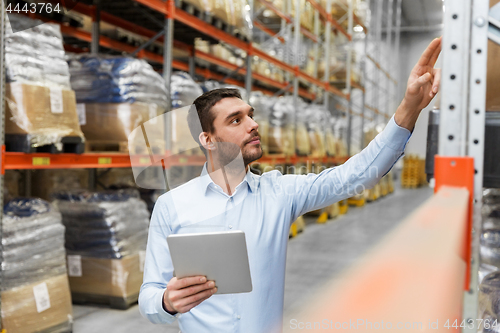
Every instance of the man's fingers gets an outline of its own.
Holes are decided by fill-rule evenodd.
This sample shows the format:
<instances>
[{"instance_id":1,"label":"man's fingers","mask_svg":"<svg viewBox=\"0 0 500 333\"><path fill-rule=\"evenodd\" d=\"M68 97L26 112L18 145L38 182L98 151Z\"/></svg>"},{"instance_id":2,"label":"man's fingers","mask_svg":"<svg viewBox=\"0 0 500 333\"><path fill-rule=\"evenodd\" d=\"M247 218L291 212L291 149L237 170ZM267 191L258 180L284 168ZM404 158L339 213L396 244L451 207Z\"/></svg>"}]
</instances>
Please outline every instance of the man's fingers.
<instances>
[{"instance_id":1,"label":"man's fingers","mask_svg":"<svg viewBox=\"0 0 500 333\"><path fill-rule=\"evenodd\" d=\"M441 38L436 38L431 42L427 48L423 53L418 61L416 66L426 66L430 64L430 61L433 56L435 52L440 46L441 42Z\"/></svg>"},{"instance_id":2,"label":"man's fingers","mask_svg":"<svg viewBox=\"0 0 500 333\"><path fill-rule=\"evenodd\" d=\"M187 305L182 308L182 313L184 313L190 311L190 310L198 305L204 301L210 297L203 299L202 299L194 303L190 304Z\"/></svg>"},{"instance_id":3,"label":"man's fingers","mask_svg":"<svg viewBox=\"0 0 500 333\"><path fill-rule=\"evenodd\" d=\"M434 97L434 96L439 90L441 78L441 69L435 69L434 72L434 76L432 88L431 93L434 94L430 97Z\"/></svg>"},{"instance_id":4,"label":"man's fingers","mask_svg":"<svg viewBox=\"0 0 500 333\"><path fill-rule=\"evenodd\" d=\"M210 288L212 289L205 290L194 295L192 295L188 297L183 298L179 300L175 303L176 308L181 308L193 303L195 303L199 301L203 301L211 296L216 292L217 288Z\"/></svg>"},{"instance_id":5,"label":"man's fingers","mask_svg":"<svg viewBox=\"0 0 500 333\"><path fill-rule=\"evenodd\" d=\"M413 93L417 93L422 86L426 84L431 80L432 76L430 73L425 73L425 74L419 77L409 88L409 92Z\"/></svg>"},{"instance_id":6,"label":"man's fingers","mask_svg":"<svg viewBox=\"0 0 500 333\"><path fill-rule=\"evenodd\" d=\"M434 67L440 54L442 46L442 38L439 38L439 44L437 48L436 48L429 61L429 64L427 64L431 67Z\"/></svg>"},{"instance_id":7,"label":"man's fingers","mask_svg":"<svg viewBox=\"0 0 500 333\"><path fill-rule=\"evenodd\" d=\"M177 299L180 299L188 297L192 295L198 294L198 293L215 287L215 282L213 281L209 281L203 284L191 286L177 291L175 291L179 294L176 294Z\"/></svg>"},{"instance_id":8,"label":"man's fingers","mask_svg":"<svg viewBox=\"0 0 500 333\"><path fill-rule=\"evenodd\" d=\"M196 285L201 284L207 282L207 281L205 276L196 276L192 277L188 277L180 279L174 278L169 282L168 286L169 290L175 290L182 289L188 287L192 285Z\"/></svg>"}]
</instances>

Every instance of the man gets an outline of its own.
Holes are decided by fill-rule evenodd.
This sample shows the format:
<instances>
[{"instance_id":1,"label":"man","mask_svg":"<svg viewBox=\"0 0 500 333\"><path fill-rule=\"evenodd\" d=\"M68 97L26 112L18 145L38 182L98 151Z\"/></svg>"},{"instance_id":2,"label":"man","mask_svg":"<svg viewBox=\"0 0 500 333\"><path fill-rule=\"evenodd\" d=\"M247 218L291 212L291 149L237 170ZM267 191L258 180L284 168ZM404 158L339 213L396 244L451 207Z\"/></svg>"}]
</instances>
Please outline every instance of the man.
<instances>
[{"instance_id":1,"label":"man","mask_svg":"<svg viewBox=\"0 0 500 333\"><path fill-rule=\"evenodd\" d=\"M244 332L253 333L282 332L286 251L290 224L299 216L309 211L321 208L348 197L357 188L374 186L402 155L421 110L426 107L438 91L441 70L433 69L441 49L441 38L431 42L410 74L404 99L384 130L361 152L340 166L328 169L317 175L281 175L277 170L258 176L249 172L248 164L262 156L257 124L253 119L253 109L242 100L236 90L221 89L204 94L194 102L201 127L189 126L193 135L205 150L208 159L201 176L161 196L155 206L151 221L145 264L144 279L139 298L140 312L153 323L172 323L178 316L181 331L185 333L212 332ZM215 283L200 276L178 279L173 276L173 268L166 238L169 234L232 230L245 231L253 288L251 293L220 295L213 295L216 291Z\"/></svg>"}]
</instances>

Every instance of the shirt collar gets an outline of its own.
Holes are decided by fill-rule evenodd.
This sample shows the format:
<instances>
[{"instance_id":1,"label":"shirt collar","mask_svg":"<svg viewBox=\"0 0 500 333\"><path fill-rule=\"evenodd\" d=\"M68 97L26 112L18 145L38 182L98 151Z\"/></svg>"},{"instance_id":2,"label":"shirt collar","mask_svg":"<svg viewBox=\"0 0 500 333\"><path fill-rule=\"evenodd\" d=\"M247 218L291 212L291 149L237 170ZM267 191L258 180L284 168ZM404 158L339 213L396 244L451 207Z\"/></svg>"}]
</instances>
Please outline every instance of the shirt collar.
<instances>
[{"instance_id":1,"label":"shirt collar","mask_svg":"<svg viewBox=\"0 0 500 333\"><path fill-rule=\"evenodd\" d=\"M242 183L246 182L248 186L250 191L255 192L258 186L258 180L256 179L256 175L255 175L251 172L249 168L244 178L241 183L236 187L238 188ZM212 187L216 185L213 181L208 173L207 168L207 164L205 161L200 177L201 186L206 190L208 190L209 186L213 183Z\"/></svg>"}]
</instances>

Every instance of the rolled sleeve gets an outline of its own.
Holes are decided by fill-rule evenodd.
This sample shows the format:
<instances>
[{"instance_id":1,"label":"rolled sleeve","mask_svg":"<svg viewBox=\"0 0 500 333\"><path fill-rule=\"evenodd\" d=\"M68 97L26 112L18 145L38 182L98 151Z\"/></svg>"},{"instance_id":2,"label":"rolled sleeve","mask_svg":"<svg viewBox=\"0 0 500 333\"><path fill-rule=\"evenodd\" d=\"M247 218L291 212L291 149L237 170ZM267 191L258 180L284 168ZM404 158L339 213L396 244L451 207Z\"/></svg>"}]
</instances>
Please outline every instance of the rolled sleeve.
<instances>
[{"instance_id":1,"label":"rolled sleeve","mask_svg":"<svg viewBox=\"0 0 500 333\"><path fill-rule=\"evenodd\" d=\"M411 136L411 132L407 129L400 126L395 122L394 116L392 116L386 127L383 132L380 133L379 138L381 143L394 150L403 152L409 139Z\"/></svg>"}]
</instances>

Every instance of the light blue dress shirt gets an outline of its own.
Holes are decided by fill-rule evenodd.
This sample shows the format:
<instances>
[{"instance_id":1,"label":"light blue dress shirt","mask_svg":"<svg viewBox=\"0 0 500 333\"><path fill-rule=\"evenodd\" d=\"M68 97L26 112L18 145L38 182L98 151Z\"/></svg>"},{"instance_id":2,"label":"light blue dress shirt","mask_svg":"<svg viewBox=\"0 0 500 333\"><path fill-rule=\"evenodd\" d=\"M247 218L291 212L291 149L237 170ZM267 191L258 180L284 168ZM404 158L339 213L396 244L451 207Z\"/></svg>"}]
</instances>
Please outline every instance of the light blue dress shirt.
<instances>
[{"instance_id":1,"label":"light blue dress shirt","mask_svg":"<svg viewBox=\"0 0 500 333\"><path fill-rule=\"evenodd\" d=\"M266 172L260 176L248 172L231 197L225 194L221 188L212 181L205 168L201 176L161 196L156 203L151 219L145 262L144 277L139 296L139 303L141 314L155 324L170 324L178 318L182 333L220 332L243 333L266 333L282 331L286 255L290 225L296 218L310 211L322 208L349 197L363 189L373 187L392 167L403 154L406 143L411 135L410 131L397 125L393 116L384 130L360 153L352 157L342 165L324 170L319 174L297 175L283 175L277 171ZM166 285L173 276L173 267L166 238L171 234L179 234L228 230L241 230L245 232L253 289L250 293L214 295L186 313L172 316L163 309L162 300Z\"/></svg>"}]
</instances>

